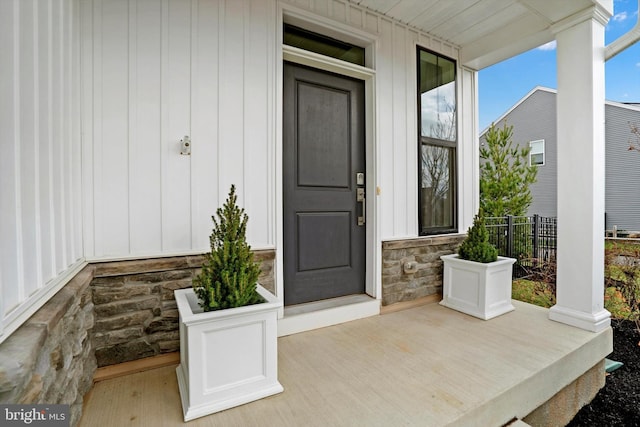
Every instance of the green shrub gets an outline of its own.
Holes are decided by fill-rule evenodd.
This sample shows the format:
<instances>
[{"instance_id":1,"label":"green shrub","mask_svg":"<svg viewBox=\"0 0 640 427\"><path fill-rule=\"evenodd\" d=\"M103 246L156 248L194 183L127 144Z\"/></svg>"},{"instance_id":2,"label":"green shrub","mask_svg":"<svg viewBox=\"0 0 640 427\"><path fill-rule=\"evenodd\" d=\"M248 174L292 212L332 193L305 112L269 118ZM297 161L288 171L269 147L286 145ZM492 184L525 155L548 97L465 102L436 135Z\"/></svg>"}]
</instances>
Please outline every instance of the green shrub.
<instances>
[{"instance_id":1,"label":"green shrub","mask_svg":"<svg viewBox=\"0 0 640 427\"><path fill-rule=\"evenodd\" d=\"M604 304L604 308L610 312L613 318L622 319L629 319L634 316L632 316L632 311L629 305L621 292L615 287L608 287L605 289Z\"/></svg>"},{"instance_id":2,"label":"green shrub","mask_svg":"<svg viewBox=\"0 0 640 427\"><path fill-rule=\"evenodd\" d=\"M622 255L631 257L640 258L640 240L639 242L619 240L619 241L607 239L605 241L605 255L612 253L616 255Z\"/></svg>"},{"instance_id":3,"label":"green shrub","mask_svg":"<svg viewBox=\"0 0 640 427\"><path fill-rule=\"evenodd\" d=\"M605 287L608 291L613 288L620 296L620 298L629 309L629 314L625 317L634 320L640 318L640 245L616 242L612 244L605 244ZM613 304L617 295L609 294L609 303L605 294L605 307L611 312L614 317L617 317L614 311L606 307L606 303ZM617 310L619 305L614 305L613 310Z\"/></svg>"},{"instance_id":4,"label":"green shrub","mask_svg":"<svg viewBox=\"0 0 640 427\"><path fill-rule=\"evenodd\" d=\"M473 225L468 231L467 236L460 247L458 253L461 259L484 263L488 263L496 261L498 256L498 251L493 245L489 243L488 237L489 237L482 213L475 216Z\"/></svg>"},{"instance_id":5,"label":"green shrub","mask_svg":"<svg viewBox=\"0 0 640 427\"><path fill-rule=\"evenodd\" d=\"M512 298L521 301L547 308L552 307L556 302L553 290L544 282L521 279L517 279L513 281L512 288Z\"/></svg>"},{"instance_id":6,"label":"green shrub","mask_svg":"<svg viewBox=\"0 0 640 427\"><path fill-rule=\"evenodd\" d=\"M193 288L204 311L211 311L244 306L253 304L263 301L255 289L260 271L258 264L253 261L253 255L246 241L246 231L248 216L236 204L235 186L232 185L227 199L222 208L218 208L216 212L218 220L212 216L214 225L210 239L211 252L206 254L201 273L193 280Z\"/></svg>"},{"instance_id":7,"label":"green shrub","mask_svg":"<svg viewBox=\"0 0 640 427\"><path fill-rule=\"evenodd\" d=\"M604 306L611 314L613 318L619 319L640 320L640 244L626 241L614 241L606 240L605 245L605 283ZM534 274L527 277L534 280L517 279L513 281L512 295L514 299L549 308L555 304L555 259L552 263L547 263Z\"/></svg>"}]
</instances>

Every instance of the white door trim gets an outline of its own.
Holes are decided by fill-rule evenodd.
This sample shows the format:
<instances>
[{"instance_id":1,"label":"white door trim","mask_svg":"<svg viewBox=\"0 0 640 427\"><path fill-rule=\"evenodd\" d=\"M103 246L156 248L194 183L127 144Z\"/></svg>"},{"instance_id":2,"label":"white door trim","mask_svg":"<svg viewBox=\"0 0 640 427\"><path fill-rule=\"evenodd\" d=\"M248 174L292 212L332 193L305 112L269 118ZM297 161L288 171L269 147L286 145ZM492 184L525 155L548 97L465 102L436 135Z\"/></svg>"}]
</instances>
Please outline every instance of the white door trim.
<instances>
[{"instance_id":1,"label":"white door trim","mask_svg":"<svg viewBox=\"0 0 640 427\"><path fill-rule=\"evenodd\" d=\"M281 48L276 59L276 140L275 158L276 256L276 292L279 298L284 300L283 225L282 157L283 153L282 136L283 62L287 61L362 80L365 86L365 145L367 210L366 227L366 267L365 290L367 294L377 300L381 300L381 246L376 202L378 145L376 139L376 102L375 97L376 73L373 68L360 66L290 46L283 45L283 22L293 19L298 26L302 22L310 22L317 33L319 27L326 28L328 33L335 37L336 31L342 34L350 34L352 39L365 41L367 54L370 59L366 62L371 65L377 39L374 35L365 35L360 31L347 28L341 25L337 28L332 21L309 13L287 5L280 4L278 15L277 43ZM284 308L279 314L279 318L284 317Z\"/></svg>"}]
</instances>

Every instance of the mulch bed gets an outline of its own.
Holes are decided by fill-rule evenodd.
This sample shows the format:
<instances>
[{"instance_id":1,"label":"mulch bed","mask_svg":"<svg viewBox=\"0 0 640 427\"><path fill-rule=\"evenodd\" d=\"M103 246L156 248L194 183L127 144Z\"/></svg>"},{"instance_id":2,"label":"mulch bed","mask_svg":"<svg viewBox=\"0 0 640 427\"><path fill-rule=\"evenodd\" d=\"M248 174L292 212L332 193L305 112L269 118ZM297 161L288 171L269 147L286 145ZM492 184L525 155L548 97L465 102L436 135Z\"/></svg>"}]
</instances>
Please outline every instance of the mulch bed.
<instances>
[{"instance_id":1,"label":"mulch bed","mask_svg":"<svg viewBox=\"0 0 640 427\"><path fill-rule=\"evenodd\" d=\"M612 320L612 326L614 333L614 352L608 356L609 359L622 362L624 365L607 376L605 388L601 389L592 402L581 409L568 426L573 427L591 427L596 426L600 427L619 426L629 427L640 426L640 335L634 322L621 320Z\"/></svg>"}]
</instances>

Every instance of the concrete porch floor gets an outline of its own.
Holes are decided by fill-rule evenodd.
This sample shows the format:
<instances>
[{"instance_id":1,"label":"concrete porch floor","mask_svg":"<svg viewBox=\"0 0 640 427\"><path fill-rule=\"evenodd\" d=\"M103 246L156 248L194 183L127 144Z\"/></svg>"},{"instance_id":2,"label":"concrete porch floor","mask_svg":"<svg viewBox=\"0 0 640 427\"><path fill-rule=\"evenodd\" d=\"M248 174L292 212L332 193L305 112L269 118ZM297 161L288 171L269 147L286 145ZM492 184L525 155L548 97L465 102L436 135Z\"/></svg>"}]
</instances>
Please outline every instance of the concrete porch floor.
<instances>
[{"instance_id":1,"label":"concrete porch floor","mask_svg":"<svg viewBox=\"0 0 640 427\"><path fill-rule=\"evenodd\" d=\"M523 418L594 366L612 351L612 332L610 328L596 334L548 320L548 310L514 300L515 311L488 321L479 320L433 303L418 307L279 338L279 380L285 389L284 393L215 414L184 423L174 366L161 368L96 383L86 399L80 427L102 426L322 426L501 426L515 418Z\"/></svg>"}]
</instances>

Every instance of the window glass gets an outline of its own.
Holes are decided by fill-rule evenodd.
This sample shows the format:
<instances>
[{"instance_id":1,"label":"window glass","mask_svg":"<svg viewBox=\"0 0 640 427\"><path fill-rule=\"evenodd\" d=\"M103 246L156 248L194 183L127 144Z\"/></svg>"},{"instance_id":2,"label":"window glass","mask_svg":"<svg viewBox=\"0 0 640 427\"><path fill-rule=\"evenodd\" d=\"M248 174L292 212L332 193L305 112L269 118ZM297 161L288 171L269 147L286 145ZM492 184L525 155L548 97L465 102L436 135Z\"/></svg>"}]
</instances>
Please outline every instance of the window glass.
<instances>
[{"instance_id":1,"label":"window glass","mask_svg":"<svg viewBox=\"0 0 640 427\"><path fill-rule=\"evenodd\" d=\"M456 141L456 110L455 87L455 62L425 51L420 51L420 76L421 136L450 141Z\"/></svg>"},{"instance_id":2,"label":"window glass","mask_svg":"<svg viewBox=\"0 0 640 427\"><path fill-rule=\"evenodd\" d=\"M363 66L365 65L365 49L361 47L357 46L315 33L285 23L284 28L284 44L299 48Z\"/></svg>"},{"instance_id":3,"label":"window glass","mask_svg":"<svg viewBox=\"0 0 640 427\"><path fill-rule=\"evenodd\" d=\"M544 165L544 160L545 140L537 140L529 142L530 148L530 165Z\"/></svg>"},{"instance_id":4,"label":"window glass","mask_svg":"<svg viewBox=\"0 0 640 427\"><path fill-rule=\"evenodd\" d=\"M454 152L453 148L427 144L422 144L421 151L422 174L421 179L421 212L422 226L423 232L444 227L449 229L453 223L453 211L454 203L452 179Z\"/></svg>"},{"instance_id":5,"label":"window glass","mask_svg":"<svg viewBox=\"0 0 640 427\"><path fill-rule=\"evenodd\" d=\"M457 117L455 84L456 74L456 66L454 61L418 48L418 60L419 146L419 176L420 184L419 203L420 207L419 217L420 235L456 231L456 210L455 166L457 139Z\"/></svg>"}]
</instances>

